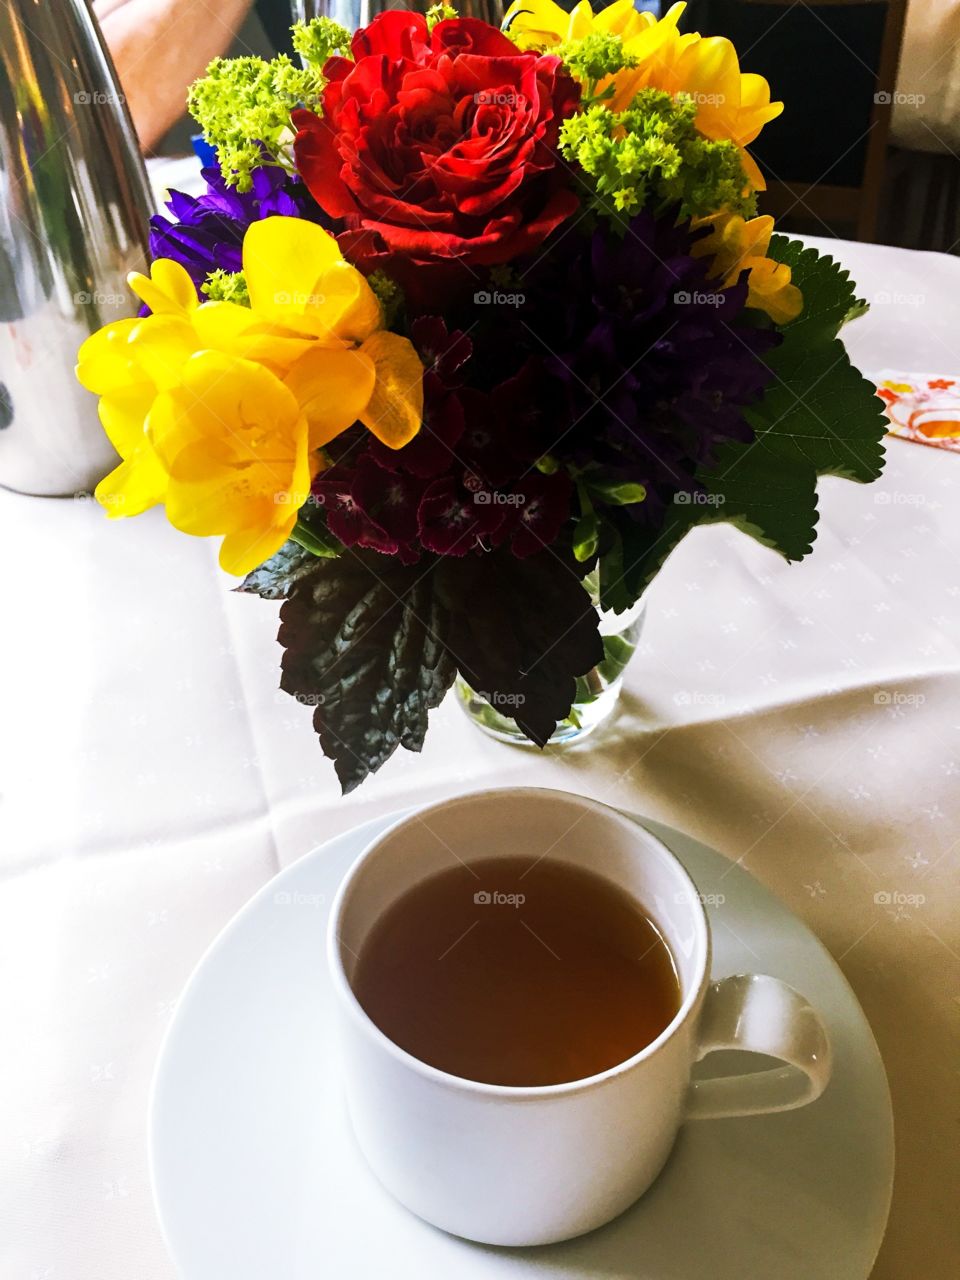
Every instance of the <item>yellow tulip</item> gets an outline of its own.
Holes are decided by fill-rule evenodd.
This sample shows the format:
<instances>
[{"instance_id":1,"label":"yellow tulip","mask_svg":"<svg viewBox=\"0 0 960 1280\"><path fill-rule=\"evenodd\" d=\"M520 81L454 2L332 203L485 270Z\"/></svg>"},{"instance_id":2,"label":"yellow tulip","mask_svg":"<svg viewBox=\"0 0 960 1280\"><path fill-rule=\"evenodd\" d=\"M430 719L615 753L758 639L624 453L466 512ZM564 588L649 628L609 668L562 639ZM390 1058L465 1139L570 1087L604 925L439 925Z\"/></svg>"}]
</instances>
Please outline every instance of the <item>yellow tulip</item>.
<instances>
[{"instance_id":1,"label":"yellow tulip","mask_svg":"<svg viewBox=\"0 0 960 1280\"><path fill-rule=\"evenodd\" d=\"M694 257L712 257L710 275L726 287L736 283L743 272L747 272L748 295L747 306L763 311L777 324L785 324L796 318L802 310L803 298L799 289L791 283L791 271L789 266L766 257L774 224L770 216L762 216L746 221L743 217L724 212L696 222L695 226L710 227L709 233L697 240L692 250Z\"/></svg>"},{"instance_id":2,"label":"yellow tulip","mask_svg":"<svg viewBox=\"0 0 960 1280\"><path fill-rule=\"evenodd\" d=\"M128 283L152 310L150 315L105 326L82 345L76 374L83 385L100 396L100 421L123 462L97 486L96 495L112 516L132 515L164 502L172 524L188 533L224 535L220 562L230 573L245 574L279 548L290 533L320 461L316 451L359 420L389 448L402 448L421 428L423 366L408 338L383 330L381 308L363 275L344 260L334 237L315 224L297 218L271 217L251 225L244 238L243 263L251 307L224 301L200 303L188 274L176 261L158 259L147 274L131 273Z\"/></svg>"}]
</instances>

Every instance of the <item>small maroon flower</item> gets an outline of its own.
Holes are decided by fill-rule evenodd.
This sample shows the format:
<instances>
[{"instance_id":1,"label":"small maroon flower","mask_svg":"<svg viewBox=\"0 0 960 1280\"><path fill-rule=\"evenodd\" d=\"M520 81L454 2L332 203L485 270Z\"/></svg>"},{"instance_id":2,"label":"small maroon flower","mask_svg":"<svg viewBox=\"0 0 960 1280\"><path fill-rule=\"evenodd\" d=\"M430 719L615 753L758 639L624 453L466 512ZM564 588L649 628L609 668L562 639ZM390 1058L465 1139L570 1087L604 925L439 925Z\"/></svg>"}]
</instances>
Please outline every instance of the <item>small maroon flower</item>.
<instances>
[{"instance_id":1,"label":"small maroon flower","mask_svg":"<svg viewBox=\"0 0 960 1280\"><path fill-rule=\"evenodd\" d=\"M425 548L442 555L463 556L484 546L498 530L505 518L505 508L494 500L494 493L485 489L471 492L453 476L449 475L436 479L425 492L419 506L418 521L421 542Z\"/></svg>"},{"instance_id":2,"label":"small maroon flower","mask_svg":"<svg viewBox=\"0 0 960 1280\"><path fill-rule=\"evenodd\" d=\"M570 516L570 508L573 485L566 473L560 471L547 476L537 471L531 471L512 487L511 497L520 500L515 507L517 518L513 528L510 546L513 553L521 559L535 554L556 541L564 524Z\"/></svg>"},{"instance_id":3,"label":"small maroon flower","mask_svg":"<svg viewBox=\"0 0 960 1280\"><path fill-rule=\"evenodd\" d=\"M382 552L387 555L396 555L400 550L400 542L364 510L354 493L359 468L351 469L336 466L316 477L313 484L313 501L324 509L328 531L346 547L361 546ZM395 478L381 472L384 481ZM369 462L376 469L375 463Z\"/></svg>"}]
</instances>

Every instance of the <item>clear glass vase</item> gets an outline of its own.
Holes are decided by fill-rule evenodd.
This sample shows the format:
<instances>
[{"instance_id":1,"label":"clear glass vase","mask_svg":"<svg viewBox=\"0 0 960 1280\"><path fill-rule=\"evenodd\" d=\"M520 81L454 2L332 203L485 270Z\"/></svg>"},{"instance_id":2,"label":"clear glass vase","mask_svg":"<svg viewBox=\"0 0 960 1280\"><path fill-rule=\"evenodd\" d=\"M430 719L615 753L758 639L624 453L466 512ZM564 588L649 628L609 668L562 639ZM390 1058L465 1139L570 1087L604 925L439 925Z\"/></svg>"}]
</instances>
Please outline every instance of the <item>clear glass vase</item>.
<instances>
[{"instance_id":1,"label":"clear glass vase","mask_svg":"<svg viewBox=\"0 0 960 1280\"><path fill-rule=\"evenodd\" d=\"M612 715L620 695L624 671L638 644L645 614L645 596L630 610L620 614L599 610L600 629L604 650L604 660L577 681L575 700L566 719L559 723L549 741L550 745L568 744L581 740L594 731ZM532 746L532 742L508 715L503 714L459 677L455 685L455 693L461 708L475 726L490 736L504 742ZM598 604L598 580L595 572L583 581L596 608Z\"/></svg>"}]
</instances>

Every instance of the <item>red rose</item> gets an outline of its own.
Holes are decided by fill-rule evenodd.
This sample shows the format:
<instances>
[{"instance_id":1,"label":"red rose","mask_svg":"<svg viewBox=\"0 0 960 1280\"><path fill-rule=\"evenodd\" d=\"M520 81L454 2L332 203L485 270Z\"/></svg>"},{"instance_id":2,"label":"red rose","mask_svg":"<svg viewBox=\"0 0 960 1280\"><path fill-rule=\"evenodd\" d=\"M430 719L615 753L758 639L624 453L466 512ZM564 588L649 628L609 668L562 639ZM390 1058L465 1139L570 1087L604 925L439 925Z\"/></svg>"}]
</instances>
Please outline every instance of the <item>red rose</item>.
<instances>
[{"instance_id":1,"label":"red rose","mask_svg":"<svg viewBox=\"0 0 960 1280\"><path fill-rule=\"evenodd\" d=\"M578 107L579 89L555 57L521 51L494 27L474 19L445 19L429 32L423 15L387 10L353 37L354 61L336 56L326 63L321 118L305 108L295 112L297 169L326 214L346 221L341 241L345 253L362 268L395 267L403 262L493 265L530 251L579 206L557 163L556 143L561 123Z\"/></svg>"}]
</instances>

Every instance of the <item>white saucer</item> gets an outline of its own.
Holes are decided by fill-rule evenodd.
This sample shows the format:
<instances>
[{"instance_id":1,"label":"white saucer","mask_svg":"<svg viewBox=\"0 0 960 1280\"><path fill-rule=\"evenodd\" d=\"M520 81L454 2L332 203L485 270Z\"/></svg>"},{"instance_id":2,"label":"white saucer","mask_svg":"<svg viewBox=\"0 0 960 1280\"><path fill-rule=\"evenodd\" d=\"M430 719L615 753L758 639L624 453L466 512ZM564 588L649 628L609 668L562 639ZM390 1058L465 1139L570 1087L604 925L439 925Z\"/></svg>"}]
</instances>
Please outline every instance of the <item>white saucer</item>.
<instances>
[{"instance_id":1,"label":"white saucer","mask_svg":"<svg viewBox=\"0 0 960 1280\"><path fill-rule=\"evenodd\" d=\"M820 1101L791 1114L691 1123L681 1133L665 1172L637 1205L609 1226L565 1244L523 1250L475 1246L428 1226L394 1202L373 1178L355 1147L342 1104L323 941L328 908L347 866L395 815L370 822L316 849L265 886L214 942L187 985L162 1049L156 1071L150 1121L151 1164L155 1198L167 1242L185 1280L489 1280L541 1276L564 1280L867 1280L878 1250L888 1214L893 1174L892 1116L884 1068L865 1016L833 960L813 934L750 876L713 851L659 823L643 822L682 859L704 895L725 896L708 909L713 928L715 977L749 969L779 976L806 994L825 1016L835 1050L835 1075Z\"/></svg>"}]
</instances>

